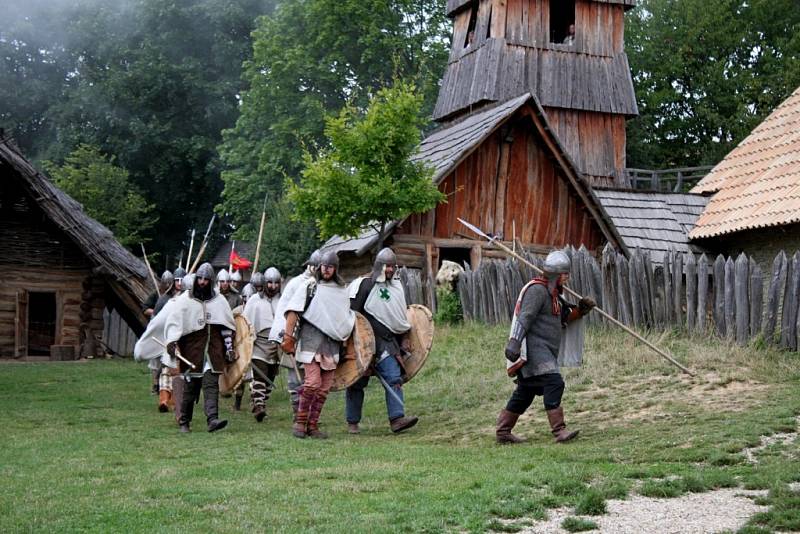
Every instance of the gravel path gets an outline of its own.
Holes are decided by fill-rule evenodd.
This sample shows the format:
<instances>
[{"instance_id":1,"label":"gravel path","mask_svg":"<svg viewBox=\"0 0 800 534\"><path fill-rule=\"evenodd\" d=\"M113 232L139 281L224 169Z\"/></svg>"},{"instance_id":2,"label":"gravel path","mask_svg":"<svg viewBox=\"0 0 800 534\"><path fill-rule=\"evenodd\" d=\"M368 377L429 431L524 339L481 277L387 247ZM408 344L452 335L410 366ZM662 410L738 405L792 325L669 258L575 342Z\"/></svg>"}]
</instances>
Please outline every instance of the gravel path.
<instances>
[{"instance_id":1,"label":"gravel path","mask_svg":"<svg viewBox=\"0 0 800 534\"><path fill-rule=\"evenodd\" d=\"M735 531L742 527L753 514L767 509L767 507L755 505L749 496L766 495L764 491L750 491L738 489L722 489L703 493L691 494L677 498L659 499L633 495L627 500L607 500L608 514L600 516L582 516L582 518L595 522L600 529L586 532L596 533L635 534L645 533L688 534L715 533L725 531ZM539 534L548 533L568 533L560 525L564 519L573 515L570 508L548 510L549 520L540 521L522 532Z\"/></svg>"}]
</instances>

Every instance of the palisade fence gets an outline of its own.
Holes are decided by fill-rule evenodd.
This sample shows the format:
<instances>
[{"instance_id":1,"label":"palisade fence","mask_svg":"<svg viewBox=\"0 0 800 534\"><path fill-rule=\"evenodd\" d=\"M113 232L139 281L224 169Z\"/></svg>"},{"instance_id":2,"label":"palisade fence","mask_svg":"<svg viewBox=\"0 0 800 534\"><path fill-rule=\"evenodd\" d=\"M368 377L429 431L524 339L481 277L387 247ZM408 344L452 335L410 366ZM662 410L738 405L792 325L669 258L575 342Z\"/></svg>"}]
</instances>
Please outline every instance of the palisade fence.
<instances>
[{"instance_id":1,"label":"palisade fence","mask_svg":"<svg viewBox=\"0 0 800 534\"><path fill-rule=\"evenodd\" d=\"M567 250L572 259L572 270L568 285L581 295L590 296L607 312L629 326L644 329L680 328L693 333L712 333L742 345L758 337L787 349L797 350L800 325L800 250L790 258L782 251L775 257L769 278L765 280L760 267L753 259L741 254L736 258L719 256L711 263L706 255L682 254L673 250L665 254L663 262L653 263L649 254L636 250L629 259L608 246L603 250L600 263L584 248ZM466 320L474 320L493 324L510 322L517 296L525 283L535 276L533 269L513 259L497 261L485 261L474 271L468 269L459 276L457 288ZM598 314L589 314L590 324L599 325L607 322ZM526 254L528 261L541 266L542 258Z\"/></svg>"}]
</instances>

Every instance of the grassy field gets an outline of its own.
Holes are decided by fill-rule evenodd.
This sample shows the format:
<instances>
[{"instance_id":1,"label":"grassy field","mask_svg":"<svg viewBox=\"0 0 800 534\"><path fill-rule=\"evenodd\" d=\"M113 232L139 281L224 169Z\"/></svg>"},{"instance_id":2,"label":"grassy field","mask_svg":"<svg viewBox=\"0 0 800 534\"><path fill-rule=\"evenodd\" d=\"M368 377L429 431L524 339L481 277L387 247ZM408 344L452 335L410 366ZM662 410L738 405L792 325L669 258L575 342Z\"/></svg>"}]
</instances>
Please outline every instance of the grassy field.
<instances>
[{"instance_id":1,"label":"grassy field","mask_svg":"<svg viewBox=\"0 0 800 534\"><path fill-rule=\"evenodd\" d=\"M505 328L440 327L428 365L406 389L408 412L421 416L420 424L406 435L389 433L381 387L373 381L368 391L362 435L348 436L343 418L343 394L333 394L323 413L322 425L332 436L328 441L298 440L290 434L291 411L285 390L273 396L269 420L258 425L247 412L231 413L231 399L223 399L223 415L231 419L228 429L212 435L202 431L204 418L196 415L195 433L179 436L171 414L157 414L146 367L122 360L67 363L0 365L0 404L3 415L0 458L0 532L113 532L304 531L337 532L514 530L533 518L545 517L548 508L572 504L582 514L603 513L606 498L622 498L634 492L665 497L729 486L769 489L770 511L758 516L742 531L800 530L800 495L789 484L800 480L800 458L796 444L771 446L761 453L757 465L747 462L741 450L759 444L762 435L796 430L800 404L800 355L764 349L740 348L670 332L650 337L699 373L695 378L687 377L618 332L590 331L584 368L565 370L567 386L564 403L569 427L582 430L578 440L565 446L553 444L539 398L517 428L531 443L505 448L493 443L494 418L514 387L503 371L502 350Z\"/></svg>"}]
</instances>

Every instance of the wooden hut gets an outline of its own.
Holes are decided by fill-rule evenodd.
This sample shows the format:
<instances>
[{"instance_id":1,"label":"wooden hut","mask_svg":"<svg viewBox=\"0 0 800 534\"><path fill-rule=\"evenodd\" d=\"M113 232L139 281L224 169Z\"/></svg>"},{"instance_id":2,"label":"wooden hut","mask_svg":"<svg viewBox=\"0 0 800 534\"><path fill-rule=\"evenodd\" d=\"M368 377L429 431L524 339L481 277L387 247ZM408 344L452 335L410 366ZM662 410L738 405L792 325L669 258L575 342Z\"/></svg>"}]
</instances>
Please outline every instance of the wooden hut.
<instances>
[{"instance_id":1,"label":"wooden hut","mask_svg":"<svg viewBox=\"0 0 800 534\"><path fill-rule=\"evenodd\" d=\"M475 269L483 257L498 254L457 223L460 217L505 240L521 242L527 249L541 253L570 244L596 250L607 243L626 253L626 246L595 194L593 186L627 186L625 168L625 120L638 113L631 76L623 46L624 12L635 5L634 0L449 0L447 10L454 23L451 52L433 116L442 126L423 141L415 158L426 161L435 168L434 180L448 201L425 213L390 223L387 243L395 248L401 265L421 269L432 299L431 280L443 259L470 263ZM333 238L323 246L340 251L343 275L353 276L367 270L377 235L374 229L368 229L356 240Z\"/></svg>"},{"instance_id":2,"label":"wooden hut","mask_svg":"<svg viewBox=\"0 0 800 534\"><path fill-rule=\"evenodd\" d=\"M80 204L52 184L48 178L36 171L11 142L0 141L0 270L3 274L0 290L0 357L49 356L53 359L67 359L79 356L94 356L102 353L101 341L104 330L104 311L116 312L136 334L140 334L146 322L139 305L153 288L145 264L119 244L108 229L84 213Z\"/></svg>"}]
</instances>

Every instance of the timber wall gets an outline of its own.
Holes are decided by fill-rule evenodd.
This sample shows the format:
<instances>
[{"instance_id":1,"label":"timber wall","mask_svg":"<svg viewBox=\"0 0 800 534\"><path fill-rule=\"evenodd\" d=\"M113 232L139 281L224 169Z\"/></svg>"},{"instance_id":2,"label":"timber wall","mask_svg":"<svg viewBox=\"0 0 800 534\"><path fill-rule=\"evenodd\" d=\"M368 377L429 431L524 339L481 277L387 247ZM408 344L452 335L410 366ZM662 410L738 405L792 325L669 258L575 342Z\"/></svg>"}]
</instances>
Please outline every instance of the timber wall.
<instances>
[{"instance_id":1,"label":"timber wall","mask_svg":"<svg viewBox=\"0 0 800 534\"><path fill-rule=\"evenodd\" d=\"M559 248L570 244L595 249L599 248L605 241L599 228L576 195L571 192L564 177L560 175L552 161L542 148L529 118L524 117L508 129L501 129L485 141L439 184L439 188L447 197L447 201L426 213L412 215L396 230L395 235L415 235L427 239L440 238L448 239L464 237L466 230L458 221L459 217L508 240L514 237L522 242Z\"/></svg>"},{"instance_id":2,"label":"timber wall","mask_svg":"<svg viewBox=\"0 0 800 534\"><path fill-rule=\"evenodd\" d=\"M13 180L5 180L0 189L0 270L5 281L0 286L0 357L26 356L15 352L17 329L26 335L27 313L18 313L18 300L23 299L22 312L26 310L23 293L28 292L54 293L56 305L56 328L55 345L74 345L76 355L80 355L80 346L83 340L81 330L91 329L99 334L103 328L102 318L104 286L103 278L92 274L92 266L75 244L44 216L38 206L29 199Z\"/></svg>"}]
</instances>

